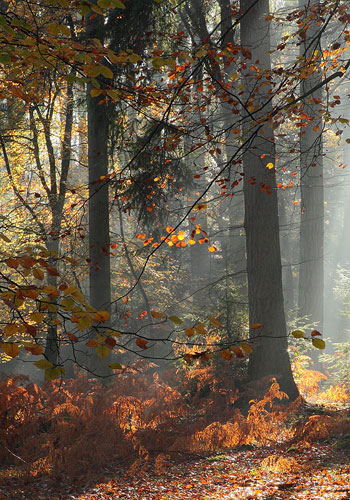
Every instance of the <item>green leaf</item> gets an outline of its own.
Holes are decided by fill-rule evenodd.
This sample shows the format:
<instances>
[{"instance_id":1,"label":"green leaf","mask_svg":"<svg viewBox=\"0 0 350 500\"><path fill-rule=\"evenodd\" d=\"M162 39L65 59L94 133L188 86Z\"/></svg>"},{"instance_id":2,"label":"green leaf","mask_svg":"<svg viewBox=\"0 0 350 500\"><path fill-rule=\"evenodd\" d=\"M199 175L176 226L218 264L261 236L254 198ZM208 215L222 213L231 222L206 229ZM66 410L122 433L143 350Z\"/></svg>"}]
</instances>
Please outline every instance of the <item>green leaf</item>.
<instances>
[{"instance_id":1,"label":"green leaf","mask_svg":"<svg viewBox=\"0 0 350 500\"><path fill-rule=\"evenodd\" d=\"M111 363L109 363L108 366L112 369L121 369L123 368L122 365L118 364L120 363L113 362Z\"/></svg>"},{"instance_id":2,"label":"green leaf","mask_svg":"<svg viewBox=\"0 0 350 500\"><path fill-rule=\"evenodd\" d=\"M114 76L114 75L111 69L106 66L102 65L100 65L99 68L100 73L106 78L112 79Z\"/></svg>"},{"instance_id":3,"label":"green leaf","mask_svg":"<svg viewBox=\"0 0 350 500\"><path fill-rule=\"evenodd\" d=\"M115 6L113 7L118 8L125 9L125 6L123 2L119 0L111 0L111 3Z\"/></svg>"},{"instance_id":4,"label":"green leaf","mask_svg":"<svg viewBox=\"0 0 350 500\"><path fill-rule=\"evenodd\" d=\"M65 375L65 371L64 367L58 366L57 367L45 369L45 378L48 380L54 380L60 378L60 377Z\"/></svg>"},{"instance_id":5,"label":"green leaf","mask_svg":"<svg viewBox=\"0 0 350 500\"><path fill-rule=\"evenodd\" d=\"M325 349L325 344L324 340L323 340L319 338L312 338L312 342L313 346L317 348L317 349L321 349L321 350Z\"/></svg>"},{"instance_id":6,"label":"green leaf","mask_svg":"<svg viewBox=\"0 0 350 500\"><path fill-rule=\"evenodd\" d=\"M183 320L182 320L178 317L174 315L170 316L167 318L175 324L179 325L183 323Z\"/></svg>"},{"instance_id":7,"label":"green leaf","mask_svg":"<svg viewBox=\"0 0 350 500\"><path fill-rule=\"evenodd\" d=\"M303 338L305 334L304 333L302 330L298 329L293 331L290 333L294 336L293 337L298 339L299 338Z\"/></svg>"},{"instance_id":8,"label":"green leaf","mask_svg":"<svg viewBox=\"0 0 350 500\"><path fill-rule=\"evenodd\" d=\"M99 357L103 359L109 355L110 353L110 349L108 349L108 347L104 345L100 345L96 348L96 352Z\"/></svg>"},{"instance_id":9,"label":"green leaf","mask_svg":"<svg viewBox=\"0 0 350 500\"><path fill-rule=\"evenodd\" d=\"M35 362L34 365L40 369L44 369L45 370L53 367L53 363L45 359L42 359Z\"/></svg>"}]
</instances>

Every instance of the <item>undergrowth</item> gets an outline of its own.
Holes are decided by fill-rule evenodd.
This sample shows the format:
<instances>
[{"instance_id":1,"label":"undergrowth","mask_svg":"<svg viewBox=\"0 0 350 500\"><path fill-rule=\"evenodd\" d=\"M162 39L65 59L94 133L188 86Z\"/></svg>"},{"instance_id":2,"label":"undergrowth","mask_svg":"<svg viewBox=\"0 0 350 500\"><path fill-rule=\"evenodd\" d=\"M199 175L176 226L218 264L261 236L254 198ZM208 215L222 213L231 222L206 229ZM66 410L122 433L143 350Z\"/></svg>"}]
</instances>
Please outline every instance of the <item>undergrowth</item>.
<instances>
[{"instance_id":1,"label":"undergrowth","mask_svg":"<svg viewBox=\"0 0 350 500\"><path fill-rule=\"evenodd\" d=\"M212 366L193 369L180 379L175 371L167 374L166 380L172 380L172 384L167 383L151 370L139 363L131 372L121 373L107 386L102 385L99 381L82 376L62 382L47 382L41 387L32 383L24 376L7 377L0 381L0 463L8 466L21 464L28 474L48 473L55 477L65 476L75 477L98 472L114 460L123 461L128 464L130 472L137 473L148 467L150 454L156 455L154 467L156 473L162 473L171 453L208 453L248 445L256 446L284 442L302 442L306 444L335 435L348 435L350 431L350 421L345 410L311 415L302 412L301 399L288 404L287 397L280 389L276 381L272 380L270 387L262 399L251 399L246 416L234 405L239 396L231 374ZM344 389L340 388L333 395L343 394ZM268 467L275 467L275 463L268 463ZM311 384L314 391L314 380Z\"/></svg>"}]
</instances>

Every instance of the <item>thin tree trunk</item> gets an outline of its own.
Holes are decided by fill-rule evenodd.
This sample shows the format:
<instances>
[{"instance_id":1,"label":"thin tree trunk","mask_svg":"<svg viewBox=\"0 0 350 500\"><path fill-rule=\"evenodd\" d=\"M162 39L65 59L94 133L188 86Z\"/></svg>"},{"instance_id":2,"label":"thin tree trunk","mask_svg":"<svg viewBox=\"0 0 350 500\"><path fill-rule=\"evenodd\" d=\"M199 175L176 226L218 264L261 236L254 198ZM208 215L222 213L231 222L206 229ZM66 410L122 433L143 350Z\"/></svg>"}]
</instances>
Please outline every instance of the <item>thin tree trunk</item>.
<instances>
[{"instance_id":1,"label":"thin tree trunk","mask_svg":"<svg viewBox=\"0 0 350 500\"><path fill-rule=\"evenodd\" d=\"M311 322L314 328L323 329L324 267L324 203L323 180L323 154L322 133L323 125L321 111L322 90L321 88L302 101L304 113L308 116L309 124L301 129L300 148L300 168L301 210L300 243L299 292L299 313L301 317L308 317L307 323ZM321 57L322 52L317 34L320 28L317 23L318 17L314 10L310 10L310 6L318 7L319 1L299 0L300 9L305 9L305 21L309 26L306 32L306 37L301 45L301 55L305 63L305 77L301 81L301 95L305 94L314 86L322 83L322 73L317 64ZM309 57L316 57L316 61L312 64Z\"/></svg>"}]
</instances>

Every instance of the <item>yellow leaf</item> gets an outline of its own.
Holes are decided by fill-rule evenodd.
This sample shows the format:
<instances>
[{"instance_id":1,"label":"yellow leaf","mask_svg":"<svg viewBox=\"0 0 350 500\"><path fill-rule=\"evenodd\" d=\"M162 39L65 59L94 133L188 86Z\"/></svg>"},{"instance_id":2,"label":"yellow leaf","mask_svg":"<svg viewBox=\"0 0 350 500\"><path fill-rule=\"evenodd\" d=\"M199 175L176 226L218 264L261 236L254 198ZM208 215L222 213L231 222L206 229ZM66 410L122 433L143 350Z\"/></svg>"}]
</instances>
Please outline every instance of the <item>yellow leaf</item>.
<instances>
[{"instance_id":1,"label":"yellow leaf","mask_svg":"<svg viewBox=\"0 0 350 500\"><path fill-rule=\"evenodd\" d=\"M175 324L179 325L183 323L183 320L182 320L176 316L174 315L170 316L167 318Z\"/></svg>"},{"instance_id":2,"label":"yellow leaf","mask_svg":"<svg viewBox=\"0 0 350 500\"><path fill-rule=\"evenodd\" d=\"M80 317L79 320L78 325L77 325L80 330L85 330L83 329L90 328L92 325L92 321L90 317Z\"/></svg>"},{"instance_id":3,"label":"yellow leaf","mask_svg":"<svg viewBox=\"0 0 350 500\"><path fill-rule=\"evenodd\" d=\"M94 321L99 322L104 322L109 321L110 317L110 316L109 312L101 310L102 311L97 311L93 316Z\"/></svg>"},{"instance_id":4,"label":"yellow leaf","mask_svg":"<svg viewBox=\"0 0 350 500\"><path fill-rule=\"evenodd\" d=\"M325 343L323 339L317 338L312 338L312 342L313 346L317 348L317 349L321 349L321 350L325 349Z\"/></svg>"},{"instance_id":5,"label":"yellow leaf","mask_svg":"<svg viewBox=\"0 0 350 500\"><path fill-rule=\"evenodd\" d=\"M113 362L111 363L109 363L108 366L112 369L123 369L122 365L118 364L120 363Z\"/></svg>"},{"instance_id":6,"label":"yellow leaf","mask_svg":"<svg viewBox=\"0 0 350 500\"><path fill-rule=\"evenodd\" d=\"M30 316L29 316L31 321L38 324L42 322L44 320L44 316L43 314L39 312L35 312L35 313L30 314Z\"/></svg>"},{"instance_id":7,"label":"yellow leaf","mask_svg":"<svg viewBox=\"0 0 350 500\"><path fill-rule=\"evenodd\" d=\"M45 359L42 359L35 362L34 365L40 369L46 369L51 368L53 367L53 363Z\"/></svg>"},{"instance_id":8,"label":"yellow leaf","mask_svg":"<svg viewBox=\"0 0 350 500\"><path fill-rule=\"evenodd\" d=\"M254 351L253 350L249 343L243 341L239 343L241 344L240 345L245 354L250 354Z\"/></svg>"},{"instance_id":9,"label":"yellow leaf","mask_svg":"<svg viewBox=\"0 0 350 500\"><path fill-rule=\"evenodd\" d=\"M111 97L112 99L117 100L119 97L121 93L120 91L114 89L111 89L107 90L107 95Z\"/></svg>"},{"instance_id":10,"label":"yellow leaf","mask_svg":"<svg viewBox=\"0 0 350 500\"><path fill-rule=\"evenodd\" d=\"M101 89L93 88L92 90L91 88L90 94L92 97L96 97L102 94L102 90Z\"/></svg>"},{"instance_id":11,"label":"yellow leaf","mask_svg":"<svg viewBox=\"0 0 350 500\"><path fill-rule=\"evenodd\" d=\"M209 252L212 252L210 253L215 252L217 251L217 248L214 246L209 246L208 248Z\"/></svg>"},{"instance_id":12,"label":"yellow leaf","mask_svg":"<svg viewBox=\"0 0 350 500\"><path fill-rule=\"evenodd\" d=\"M45 378L48 380L54 380L60 378L60 377L65 375L65 371L64 367L56 366L58 367L49 368L45 369Z\"/></svg>"},{"instance_id":13,"label":"yellow leaf","mask_svg":"<svg viewBox=\"0 0 350 500\"><path fill-rule=\"evenodd\" d=\"M15 323L11 323L13 324L6 325L4 329L6 336L10 336L16 334L18 330L18 325Z\"/></svg>"},{"instance_id":14,"label":"yellow leaf","mask_svg":"<svg viewBox=\"0 0 350 500\"><path fill-rule=\"evenodd\" d=\"M205 335L208 333L204 326L205 325L199 324L194 327L194 328L197 333Z\"/></svg>"},{"instance_id":15,"label":"yellow leaf","mask_svg":"<svg viewBox=\"0 0 350 500\"><path fill-rule=\"evenodd\" d=\"M270 169L270 170L274 168L274 164L271 162L269 162L266 166L266 168Z\"/></svg>"},{"instance_id":16,"label":"yellow leaf","mask_svg":"<svg viewBox=\"0 0 350 500\"><path fill-rule=\"evenodd\" d=\"M292 336L298 339L299 338L303 338L305 334L304 333L302 330L298 329L291 332Z\"/></svg>"},{"instance_id":17,"label":"yellow leaf","mask_svg":"<svg viewBox=\"0 0 350 500\"><path fill-rule=\"evenodd\" d=\"M160 312L154 311L152 309L151 314L151 316L156 319L160 319L165 318L165 314L164 314Z\"/></svg>"},{"instance_id":18,"label":"yellow leaf","mask_svg":"<svg viewBox=\"0 0 350 500\"><path fill-rule=\"evenodd\" d=\"M213 317L213 316L209 318L209 320L212 324L213 326L218 328L222 327L222 326L221 322L217 320L218 319L217 318Z\"/></svg>"},{"instance_id":19,"label":"yellow leaf","mask_svg":"<svg viewBox=\"0 0 350 500\"><path fill-rule=\"evenodd\" d=\"M117 338L121 335L121 332L112 330L106 330L105 333L110 336L114 337L118 337Z\"/></svg>"},{"instance_id":20,"label":"yellow leaf","mask_svg":"<svg viewBox=\"0 0 350 500\"><path fill-rule=\"evenodd\" d=\"M65 310L70 311L71 311L75 305L75 303L73 299L71 298L66 298L68 297L64 298L63 298L61 302L61 305Z\"/></svg>"},{"instance_id":21,"label":"yellow leaf","mask_svg":"<svg viewBox=\"0 0 350 500\"><path fill-rule=\"evenodd\" d=\"M113 71L109 68L107 66L101 65L100 64L99 69L100 73L106 78L111 79L114 77Z\"/></svg>"},{"instance_id":22,"label":"yellow leaf","mask_svg":"<svg viewBox=\"0 0 350 500\"><path fill-rule=\"evenodd\" d=\"M106 357L110 354L110 349L108 349L108 347L104 345L98 345L100 346L96 347L96 352L99 357L103 359Z\"/></svg>"},{"instance_id":23,"label":"yellow leaf","mask_svg":"<svg viewBox=\"0 0 350 500\"><path fill-rule=\"evenodd\" d=\"M20 351L20 350L18 346L14 343L7 342L9 343L2 342L1 345L2 350L4 353L12 358L17 357Z\"/></svg>"}]
</instances>

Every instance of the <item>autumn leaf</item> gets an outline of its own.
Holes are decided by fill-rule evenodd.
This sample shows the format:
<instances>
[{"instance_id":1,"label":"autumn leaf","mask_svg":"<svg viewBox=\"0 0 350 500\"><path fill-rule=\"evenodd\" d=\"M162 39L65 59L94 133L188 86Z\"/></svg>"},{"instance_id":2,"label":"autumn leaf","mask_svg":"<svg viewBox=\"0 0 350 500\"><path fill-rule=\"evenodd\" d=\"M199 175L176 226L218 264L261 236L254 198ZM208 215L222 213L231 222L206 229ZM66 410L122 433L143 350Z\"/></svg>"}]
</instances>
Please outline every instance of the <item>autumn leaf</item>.
<instances>
[{"instance_id":1,"label":"autumn leaf","mask_svg":"<svg viewBox=\"0 0 350 500\"><path fill-rule=\"evenodd\" d=\"M209 320L213 326L217 328L221 328L222 326L221 322L216 318L213 316L209 318Z\"/></svg>"},{"instance_id":2,"label":"autumn leaf","mask_svg":"<svg viewBox=\"0 0 350 500\"><path fill-rule=\"evenodd\" d=\"M33 344L35 345L24 346L24 349L28 351L32 354L35 355L39 355L43 353L44 351L44 350L43 346L38 344Z\"/></svg>"},{"instance_id":3,"label":"autumn leaf","mask_svg":"<svg viewBox=\"0 0 350 500\"><path fill-rule=\"evenodd\" d=\"M1 342L1 348L4 353L12 358L13 358L19 355L20 349L15 343L9 342Z\"/></svg>"},{"instance_id":4,"label":"autumn leaf","mask_svg":"<svg viewBox=\"0 0 350 500\"><path fill-rule=\"evenodd\" d=\"M48 380L55 380L65 375L65 368L60 366L55 366L57 367L50 367L45 369L45 378Z\"/></svg>"},{"instance_id":5,"label":"autumn leaf","mask_svg":"<svg viewBox=\"0 0 350 500\"><path fill-rule=\"evenodd\" d=\"M68 332L66 332L67 337L73 342L75 343L79 341L78 337L72 333Z\"/></svg>"},{"instance_id":6,"label":"autumn leaf","mask_svg":"<svg viewBox=\"0 0 350 500\"><path fill-rule=\"evenodd\" d=\"M58 271L55 267L51 266L47 266L46 269L49 275L54 276L59 276L59 272Z\"/></svg>"},{"instance_id":7,"label":"autumn leaf","mask_svg":"<svg viewBox=\"0 0 350 500\"><path fill-rule=\"evenodd\" d=\"M304 333L302 330L298 329L296 330L295 330L291 332L292 336L293 336L298 339L299 338L303 338L305 334Z\"/></svg>"},{"instance_id":8,"label":"autumn leaf","mask_svg":"<svg viewBox=\"0 0 350 500\"><path fill-rule=\"evenodd\" d=\"M195 334L195 332L194 328L186 328L185 331L186 336L190 338L191 337Z\"/></svg>"},{"instance_id":9,"label":"autumn leaf","mask_svg":"<svg viewBox=\"0 0 350 500\"><path fill-rule=\"evenodd\" d=\"M232 353L228 350L222 350L221 352L220 350L220 355L223 359L228 361L232 359Z\"/></svg>"},{"instance_id":10,"label":"autumn leaf","mask_svg":"<svg viewBox=\"0 0 350 500\"><path fill-rule=\"evenodd\" d=\"M112 369L123 369L122 365L116 362L112 362L107 365Z\"/></svg>"},{"instance_id":11,"label":"autumn leaf","mask_svg":"<svg viewBox=\"0 0 350 500\"><path fill-rule=\"evenodd\" d=\"M10 258L6 260L6 265L11 268L16 269L17 269L19 265L19 261L18 260L13 258Z\"/></svg>"},{"instance_id":12,"label":"autumn leaf","mask_svg":"<svg viewBox=\"0 0 350 500\"><path fill-rule=\"evenodd\" d=\"M45 359L43 359L36 361L34 364L37 368L42 369L46 369L51 368L54 366L53 363Z\"/></svg>"},{"instance_id":13,"label":"autumn leaf","mask_svg":"<svg viewBox=\"0 0 350 500\"><path fill-rule=\"evenodd\" d=\"M116 344L116 340L112 337L107 337L105 340L105 342L106 346L110 349L113 349L114 348Z\"/></svg>"},{"instance_id":14,"label":"autumn leaf","mask_svg":"<svg viewBox=\"0 0 350 500\"><path fill-rule=\"evenodd\" d=\"M198 334L207 335L208 332L207 331L203 324L199 324L194 327L195 330Z\"/></svg>"},{"instance_id":15,"label":"autumn leaf","mask_svg":"<svg viewBox=\"0 0 350 500\"><path fill-rule=\"evenodd\" d=\"M98 345L96 348L96 352L99 357L103 359L107 357L110 353L110 349L107 346L103 345Z\"/></svg>"},{"instance_id":16,"label":"autumn leaf","mask_svg":"<svg viewBox=\"0 0 350 500\"><path fill-rule=\"evenodd\" d=\"M42 280L43 280L45 275L44 276L44 272L41 269L35 268L32 271L33 276L37 279Z\"/></svg>"},{"instance_id":17,"label":"autumn leaf","mask_svg":"<svg viewBox=\"0 0 350 500\"><path fill-rule=\"evenodd\" d=\"M44 315L43 314L39 312L31 313L29 317L31 321L37 324L41 323L44 319Z\"/></svg>"},{"instance_id":18,"label":"autumn leaf","mask_svg":"<svg viewBox=\"0 0 350 500\"><path fill-rule=\"evenodd\" d=\"M325 349L325 343L323 339L317 338L312 338L312 342L313 346L317 348L317 349L321 349L321 350Z\"/></svg>"},{"instance_id":19,"label":"autumn leaf","mask_svg":"<svg viewBox=\"0 0 350 500\"><path fill-rule=\"evenodd\" d=\"M151 316L156 319L161 319L165 318L165 314L164 314L160 312L154 311L152 309L151 314Z\"/></svg>"},{"instance_id":20,"label":"autumn leaf","mask_svg":"<svg viewBox=\"0 0 350 500\"><path fill-rule=\"evenodd\" d=\"M322 335L319 331L315 330L312 330L311 335L313 337L317 336L321 336Z\"/></svg>"},{"instance_id":21,"label":"autumn leaf","mask_svg":"<svg viewBox=\"0 0 350 500\"><path fill-rule=\"evenodd\" d=\"M148 341L144 339L140 338L137 338L136 341L136 345L141 348L143 349L147 349L147 345Z\"/></svg>"},{"instance_id":22,"label":"autumn leaf","mask_svg":"<svg viewBox=\"0 0 350 500\"><path fill-rule=\"evenodd\" d=\"M237 358L244 358L244 354L241 348L236 346L231 346L230 349L235 354Z\"/></svg>"},{"instance_id":23,"label":"autumn leaf","mask_svg":"<svg viewBox=\"0 0 350 500\"><path fill-rule=\"evenodd\" d=\"M10 336L16 334L18 330L18 325L16 323L12 323L5 326L4 331L6 335L6 336Z\"/></svg>"},{"instance_id":24,"label":"autumn leaf","mask_svg":"<svg viewBox=\"0 0 350 500\"><path fill-rule=\"evenodd\" d=\"M99 344L99 342L95 339L90 339L84 344L88 347L97 347Z\"/></svg>"},{"instance_id":25,"label":"autumn leaf","mask_svg":"<svg viewBox=\"0 0 350 500\"><path fill-rule=\"evenodd\" d=\"M167 318L175 324L179 325L183 323L183 320L174 315L170 316Z\"/></svg>"},{"instance_id":26,"label":"autumn leaf","mask_svg":"<svg viewBox=\"0 0 350 500\"><path fill-rule=\"evenodd\" d=\"M240 341L240 346L244 353L249 355L250 354L254 351L253 350L250 344L246 342L242 341L241 343Z\"/></svg>"},{"instance_id":27,"label":"autumn leaf","mask_svg":"<svg viewBox=\"0 0 350 500\"><path fill-rule=\"evenodd\" d=\"M110 320L110 316L109 312L101 310L102 311L97 311L93 316L93 320L97 322L106 322Z\"/></svg>"},{"instance_id":28,"label":"autumn leaf","mask_svg":"<svg viewBox=\"0 0 350 500\"><path fill-rule=\"evenodd\" d=\"M255 330L255 329L259 329L263 326L262 325L261 323L255 323L251 325L250 324L250 329Z\"/></svg>"}]
</instances>

